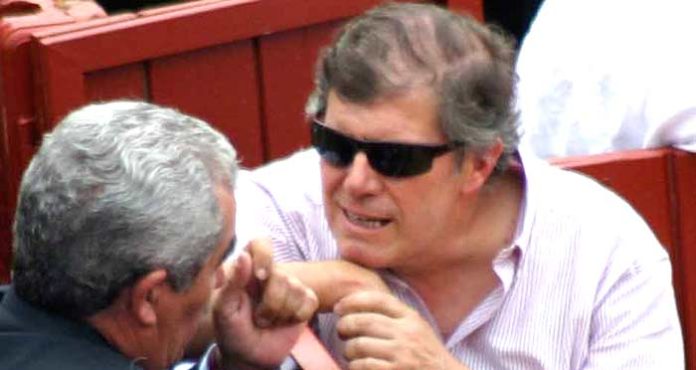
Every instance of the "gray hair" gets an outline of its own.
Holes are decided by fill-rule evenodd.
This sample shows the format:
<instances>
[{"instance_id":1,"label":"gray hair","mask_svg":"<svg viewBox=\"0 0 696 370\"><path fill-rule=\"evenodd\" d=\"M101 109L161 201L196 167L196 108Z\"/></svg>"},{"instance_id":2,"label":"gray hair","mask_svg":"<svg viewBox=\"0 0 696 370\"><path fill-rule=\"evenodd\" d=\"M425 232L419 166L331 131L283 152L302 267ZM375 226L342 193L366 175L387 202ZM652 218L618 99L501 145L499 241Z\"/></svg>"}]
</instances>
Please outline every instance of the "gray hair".
<instances>
[{"instance_id":1,"label":"gray hair","mask_svg":"<svg viewBox=\"0 0 696 370\"><path fill-rule=\"evenodd\" d=\"M219 242L223 227L223 218L214 188L221 186L232 193L238 167L235 150L224 136L202 121L173 110L142 102L119 101L86 106L68 115L44 140L23 176L14 227L15 267L13 281L18 295L30 302L49 310L71 317L85 317L109 306L120 291L157 267L167 269L169 282L175 290L181 291L190 285Z\"/></svg>"},{"instance_id":2,"label":"gray hair","mask_svg":"<svg viewBox=\"0 0 696 370\"><path fill-rule=\"evenodd\" d=\"M320 56L316 71L315 88L307 103L306 112L309 117L320 117L325 113L329 91L333 90L342 98L354 103L367 103L421 87L430 87L438 99L438 118L443 132L450 142L464 143L463 150L480 150L488 148L499 138L503 143L504 153L496 167L498 172L503 171L512 154L516 151L519 140L517 129L517 113L514 108L514 49L509 38L496 29L482 25L468 16L456 14L434 5L401 3L380 6L347 23L337 35L334 41Z\"/></svg>"}]
</instances>

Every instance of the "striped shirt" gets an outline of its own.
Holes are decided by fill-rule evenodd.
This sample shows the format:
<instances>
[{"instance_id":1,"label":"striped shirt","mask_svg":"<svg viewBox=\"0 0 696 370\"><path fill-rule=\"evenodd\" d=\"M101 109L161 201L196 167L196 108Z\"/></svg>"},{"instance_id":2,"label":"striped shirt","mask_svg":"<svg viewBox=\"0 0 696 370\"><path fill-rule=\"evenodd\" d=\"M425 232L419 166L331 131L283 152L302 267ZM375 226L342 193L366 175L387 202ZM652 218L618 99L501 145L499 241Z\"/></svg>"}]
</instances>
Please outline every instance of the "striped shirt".
<instances>
[{"instance_id":1,"label":"striped shirt","mask_svg":"<svg viewBox=\"0 0 696 370\"><path fill-rule=\"evenodd\" d=\"M647 224L625 201L588 177L553 167L530 156L521 155L525 180L524 204L514 243L500 252L492 264L500 283L472 312L462 319L456 330L447 339L441 336L443 345L463 363L475 369L684 369L683 343L671 278L670 260ZM339 253L324 215L319 170L319 158L314 150L307 150L254 171L241 173L237 189L237 222L238 238L243 239L266 235L273 239L276 256L281 261L313 261L339 259ZM433 316L416 292L397 276L381 274L399 298L417 310L439 332ZM343 343L335 333L335 314L321 314L319 320L320 337L340 362Z\"/></svg>"}]
</instances>

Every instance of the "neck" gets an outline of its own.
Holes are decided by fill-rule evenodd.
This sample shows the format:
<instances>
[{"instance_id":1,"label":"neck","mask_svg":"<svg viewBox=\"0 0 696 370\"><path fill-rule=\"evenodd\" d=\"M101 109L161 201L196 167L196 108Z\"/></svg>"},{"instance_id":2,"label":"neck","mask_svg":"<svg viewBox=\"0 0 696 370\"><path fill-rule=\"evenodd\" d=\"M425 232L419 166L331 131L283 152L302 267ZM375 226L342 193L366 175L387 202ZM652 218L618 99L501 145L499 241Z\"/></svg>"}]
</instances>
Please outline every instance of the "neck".
<instances>
[{"instance_id":1,"label":"neck","mask_svg":"<svg viewBox=\"0 0 696 370\"><path fill-rule=\"evenodd\" d=\"M438 244L437 252L423 256L422 263L399 267L392 269L399 277L411 283L427 284L429 290L457 276L467 276L475 272L490 270L493 261L502 249L508 247L513 243L518 223L523 191L519 177L514 173L494 178L484 187L461 202L462 213L456 218L461 221L455 222L444 234L450 235L432 242Z\"/></svg>"},{"instance_id":2,"label":"neck","mask_svg":"<svg viewBox=\"0 0 696 370\"><path fill-rule=\"evenodd\" d=\"M444 244L441 255L428 263L421 263L417 269L395 269L394 272L414 289L425 303L438 322L442 333L447 336L470 311L496 287L499 281L492 268L493 261L501 250L512 244L517 227L523 191L521 181L515 173L493 179L467 202L468 214L464 217L459 233Z\"/></svg>"},{"instance_id":3,"label":"neck","mask_svg":"<svg viewBox=\"0 0 696 370\"><path fill-rule=\"evenodd\" d=\"M518 175L514 173L508 173L491 179L476 195L471 207L472 211L463 223L462 233L458 239L458 249L469 251L470 255L469 261L489 265L499 252L513 243L519 220L520 209L523 196L523 186Z\"/></svg>"},{"instance_id":4,"label":"neck","mask_svg":"<svg viewBox=\"0 0 696 370\"><path fill-rule=\"evenodd\" d=\"M87 322L100 333L111 346L126 357L136 362L142 362L141 366L148 367L146 365L148 353L152 353L148 349L154 341L150 340L143 335L145 330L139 328L140 325L130 312L124 302L121 301L123 297L121 296L112 305L88 318Z\"/></svg>"}]
</instances>

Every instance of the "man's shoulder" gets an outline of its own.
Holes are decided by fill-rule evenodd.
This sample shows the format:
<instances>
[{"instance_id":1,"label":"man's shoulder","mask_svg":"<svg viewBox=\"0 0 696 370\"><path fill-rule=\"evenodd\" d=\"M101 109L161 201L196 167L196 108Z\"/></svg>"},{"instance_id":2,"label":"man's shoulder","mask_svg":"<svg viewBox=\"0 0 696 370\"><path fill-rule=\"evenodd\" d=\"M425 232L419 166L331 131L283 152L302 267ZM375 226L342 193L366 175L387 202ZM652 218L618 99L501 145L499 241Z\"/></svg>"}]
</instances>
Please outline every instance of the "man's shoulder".
<instances>
[{"instance_id":1,"label":"man's shoulder","mask_svg":"<svg viewBox=\"0 0 696 370\"><path fill-rule=\"evenodd\" d=\"M573 215L577 217L594 219L619 216L638 219L641 217L628 201L596 179L576 171L564 169L549 165L549 166L535 168L534 177L528 180L535 202L545 208L550 209L557 213Z\"/></svg>"},{"instance_id":2,"label":"man's shoulder","mask_svg":"<svg viewBox=\"0 0 696 370\"><path fill-rule=\"evenodd\" d=\"M267 197L277 204L281 204L283 209L290 209L296 207L304 208L308 206L322 205L322 195L320 165L320 158L314 149L305 149L297 152L287 157L277 160L251 171L245 171L240 178L238 189L240 193L245 193L255 197Z\"/></svg>"},{"instance_id":3,"label":"man's shoulder","mask_svg":"<svg viewBox=\"0 0 696 370\"><path fill-rule=\"evenodd\" d=\"M56 335L44 333L15 331L13 332L0 332L0 340L3 344L3 351L0 351L0 370L9 369L41 370L48 369L68 369L75 370L102 369L106 370L127 369L141 369L136 363L129 360L113 349L105 345L100 346L88 341L73 337Z\"/></svg>"},{"instance_id":4,"label":"man's shoulder","mask_svg":"<svg viewBox=\"0 0 696 370\"><path fill-rule=\"evenodd\" d=\"M104 339L86 324L58 316L31 305L21 299L6 285L0 289L4 295L0 309L0 341L3 349L0 353L0 370L9 369L123 369L135 369L139 368L107 343Z\"/></svg>"},{"instance_id":5,"label":"man's shoulder","mask_svg":"<svg viewBox=\"0 0 696 370\"><path fill-rule=\"evenodd\" d=\"M537 173L535 188L531 190L534 213L535 240L539 243L547 243L551 246L557 245L562 238L575 247L564 250L575 258L588 255L588 264L597 263L601 260L612 261L621 260L623 264L629 265L642 260L655 260L665 258L665 250L644 218L628 201L595 179L583 174L550 166Z\"/></svg>"}]
</instances>

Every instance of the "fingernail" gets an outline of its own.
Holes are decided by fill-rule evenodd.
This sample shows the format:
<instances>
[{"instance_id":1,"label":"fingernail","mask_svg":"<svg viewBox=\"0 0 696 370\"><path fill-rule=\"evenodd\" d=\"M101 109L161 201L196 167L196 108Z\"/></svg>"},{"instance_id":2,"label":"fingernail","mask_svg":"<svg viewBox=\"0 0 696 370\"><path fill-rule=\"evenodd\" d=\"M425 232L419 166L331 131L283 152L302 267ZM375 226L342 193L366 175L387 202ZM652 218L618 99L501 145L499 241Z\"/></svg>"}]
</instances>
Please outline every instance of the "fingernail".
<instances>
[{"instance_id":1,"label":"fingernail","mask_svg":"<svg viewBox=\"0 0 696 370\"><path fill-rule=\"evenodd\" d=\"M265 280L267 277L267 271L265 268L261 268L256 271L256 275L257 279L261 280Z\"/></svg>"}]
</instances>

